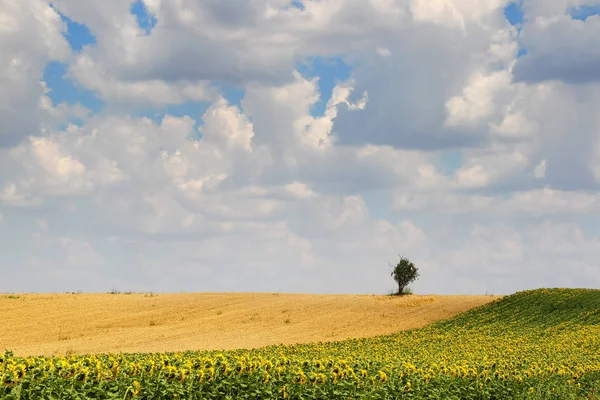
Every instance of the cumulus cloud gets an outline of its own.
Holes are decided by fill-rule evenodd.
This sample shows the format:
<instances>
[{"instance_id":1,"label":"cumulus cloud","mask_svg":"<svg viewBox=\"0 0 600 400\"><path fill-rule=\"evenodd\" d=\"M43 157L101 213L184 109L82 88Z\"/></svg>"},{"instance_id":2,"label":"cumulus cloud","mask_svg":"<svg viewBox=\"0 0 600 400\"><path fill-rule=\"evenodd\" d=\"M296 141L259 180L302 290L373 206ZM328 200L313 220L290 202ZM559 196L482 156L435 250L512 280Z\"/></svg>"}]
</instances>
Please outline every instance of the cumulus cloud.
<instances>
[{"instance_id":1,"label":"cumulus cloud","mask_svg":"<svg viewBox=\"0 0 600 400\"><path fill-rule=\"evenodd\" d=\"M58 10L72 19L88 26L96 39L97 45L87 47L74 59L69 73L78 81L109 99L124 98L143 101L142 93L158 95L162 93L175 100L182 96L176 86L188 81L197 84L207 81L216 81L238 86L243 86L251 82L263 84L278 84L293 81L293 65L303 57L364 48L375 42L371 38L382 34L406 20L407 8L386 1L366 2L352 2L348 7L334 1L305 3L302 10L290 6L287 0L263 0L248 2L233 1L225 3L209 1L178 3L144 1L145 7L157 21L149 36L145 34L127 8L127 4L116 1L105 2L101 7L91 2L60 0L52 3ZM195 90L188 88L186 96L201 96L202 88ZM354 23L359 15L362 23Z\"/></svg>"},{"instance_id":2,"label":"cumulus cloud","mask_svg":"<svg viewBox=\"0 0 600 400\"><path fill-rule=\"evenodd\" d=\"M114 286L144 290L268 291L384 293L393 286L387 266L399 252L415 261L422 273L415 290L442 293L508 292L527 287L592 284L600 280L593 264L598 257L600 233L580 221L594 219L600 210L600 127L596 116L600 98L593 71L594 56L565 42L594 44L597 18L573 22L566 11L581 2L529 0L524 6L526 17L520 32L502 14L507 1L309 1L299 9L286 0L167 2L147 0L143 3L157 23L149 32L140 27L127 2L53 1L51 7L43 1L11 2L0 16L0 37L6 70L0 79L6 90L0 110L0 189L0 215L6 215L2 230L14 233L2 243L4 286L26 290L49 290L45 282L57 282L52 289L105 291ZM48 83L41 81L45 64L53 59L66 63L73 83L90 90L106 102L105 110L95 113L79 105L52 104ZM304 77L296 63L315 56L340 58L353 72L327 89L324 76ZM66 29L58 12L88 27L97 42L73 54L62 35ZM239 102L226 92L226 84L243 90ZM517 58L518 49L525 47L529 53ZM568 263L572 269L567 276L561 268ZM159 118L149 118L158 108Z\"/></svg>"},{"instance_id":3,"label":"cumulus cloud","mask_svg":"<svg viewBox=\"0 0 600 400\"><path fill-rule=\"evenodd\" d=\"M572 84L581 84L599 81L600 51L598 50L600 42L600 16L595 15L589 17L584 21L574 19L569 15L554 14L549 16L539 15L535 16L523 27L519 40L521 46L527 49L527 54L519 59L515 67L515 79L520 81L535 82L558 80Z\"/></svg>"},{"instance_id":4,"label":"cumulus cloud","mask_svg":"<svg viewBox=\"0 0 600 400\"><path fill-rule=\"evenodd\" d=\"M515 40L516 30L500 18L501 8L491 8L475 18L466 17L464 30L454 25L443 22L450 18L443 13L435 20L417 19L381 42L392 54L387 57L372 57L372 53L362 52L350 57L357 65L354 75L357 91L369 90L369 102L362 113L340 113L335 130L343 143L357 145L367 143L428 150L435 150L461 146L474 146L484 138L481 131L459 129L447 130L448 126L458 126L463 123L472 124L483 118L494 116L499 112L494 106L512 89L504 87L510 80L509 69L517 51Z\"/></svg>"},{"instance_id":5,"label":"cumulus cloud","mask_svg":"<svg viewBox=\"0 0 600 400\"><path fill-rule=\"evenodd\" d=\"M100 156L94 156L87 160L81 161L86 153L73 154L73 150L81 148L80 144L72 142L68 132L61 132L48 137L31 137L22 144L12 150L11 154L16 164L15 170L21 170L23 175L20 181L7 183L4 189L6 201L31 198L40 195L86 195L91 193L97 185L106 185L123 180L123 175L114 162Z\"/></svg>"},{"instance_id":6,"label":"cumulus cloud","mask_svg":"<svg viewBox=\"0 0 600 400\"><path fill-rule=\"evenodd\" d=\"M70 54L69 46L62 35L65 27L59 15L43 0L27 0L16 2L3 2L3 9L0 13L0 47L3 51L0 55L0 83L3 93L0 99L0 147L15 145L22 137L38 134L44 113L38 106L40 99L45 93L45 89L40 83L46 63L52 61L67 61Z\"/></svg>"},{"instance_id":7,"label":"cumulus cloud","mask_svg":"<svg viewBox=\"0 0 600 400\"><path fill-rule=\"evenodd\" d=\"M139 108L145 106L165 106L171 104L181 104L191 101L209 101L217 98L218 92L214 87L210 87L209 83L205 81L194 81L180 80L176 82L169 83L159 79L138 80L134 82L119 80L107 73L85 53L76 57L69 69L68 75L81 85L94 92L102 98L111 101L111 106L117 106L121 107L134 105Z\"/></svg>"}]
</instances>

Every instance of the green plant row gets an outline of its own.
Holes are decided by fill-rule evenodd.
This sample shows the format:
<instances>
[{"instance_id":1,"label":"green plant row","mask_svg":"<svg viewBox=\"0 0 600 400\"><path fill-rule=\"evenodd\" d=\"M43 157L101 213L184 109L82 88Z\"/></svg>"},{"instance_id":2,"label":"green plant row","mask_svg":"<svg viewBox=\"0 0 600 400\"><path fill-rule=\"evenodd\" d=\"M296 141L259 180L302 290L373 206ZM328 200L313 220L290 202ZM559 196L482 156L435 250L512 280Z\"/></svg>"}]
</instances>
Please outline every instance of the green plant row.
<instances>
[{"instance_id":1,"label":"green plant row","mask_svg":"<svg viewBox=\"0 0 600 400\"><path fill-rule=\"evenodd\" d=\"M343 399L507 399L574 399L597 398L600 391L600 374L583 375L575 385L557 377L531 378L521 383L496 379L490 380L470 379L442 376L427 381L417 378L390 379L384 382L359 384L349 381L320 383L310 382L302 383L275 379L266 383L257 375L249 375L227 379L221 378L210 381L202 381L187 379L180 381L161 376L147 376L139 380L129 379L108 380L97 382L88 382L65 378L57 378L49 379L42 384L26 379L11 388L4 388L2 399L125 399L129 398L144 399Z\"/></svg>"}]
</instances>

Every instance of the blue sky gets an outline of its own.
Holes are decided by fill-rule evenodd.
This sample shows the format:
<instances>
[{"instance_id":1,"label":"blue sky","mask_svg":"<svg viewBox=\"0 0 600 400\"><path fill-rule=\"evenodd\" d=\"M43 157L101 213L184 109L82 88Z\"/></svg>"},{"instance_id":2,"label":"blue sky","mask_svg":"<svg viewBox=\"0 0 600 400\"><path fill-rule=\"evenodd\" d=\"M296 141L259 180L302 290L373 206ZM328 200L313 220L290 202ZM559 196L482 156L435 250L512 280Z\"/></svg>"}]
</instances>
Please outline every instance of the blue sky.
<instances>
[{"instance_id":1,"label":"blue sky","mask_svg":"<svg viewBox=\"0 0 600 400\"><path fill-rule=\"evenodd\" d=\"M286 6L267 0L228 7L227 3L191 2L187 8L175 3L106 1L101 7L95 2L67 0L50 5L40 0L27 0L10 11L11 35L0 36L6 68L0 79L6 106L0 113L0 242L2 291L106 291L110 289L168 291L269 291L327 293L387 293L394 285L385 269L398 253L411 257L422 270L414 290L423 293L507 293L536 286L599 286L600 227L600 124L595 114L600 102L600 58L597 54L600 4L590 0L573 9L558 0L469 5L457 0L445 0L442 8L419 0L361 4L353 2L338 10L333 1L291 1Z\"/></svg>"}]
</instances>

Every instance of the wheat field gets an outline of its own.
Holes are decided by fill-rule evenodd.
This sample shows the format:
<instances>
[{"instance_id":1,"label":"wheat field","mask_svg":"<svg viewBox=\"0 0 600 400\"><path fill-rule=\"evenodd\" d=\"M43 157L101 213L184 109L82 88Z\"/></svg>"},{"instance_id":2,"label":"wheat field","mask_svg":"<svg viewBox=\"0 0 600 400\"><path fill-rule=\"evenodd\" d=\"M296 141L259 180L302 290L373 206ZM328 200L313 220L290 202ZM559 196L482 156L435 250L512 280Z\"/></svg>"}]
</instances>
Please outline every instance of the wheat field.
<instances>
[{"instance_id":1,"label":"wheat field","mask_svg":"<svg viewBox=\"0 0 600 400\"><path fill-rule=\"evenodd\" d=\"M420 327L492 301L501 296L467 295L413 295L398 297L378 295L330 295L255 293L185 293L148 295L149 294L0 294L0 349L12 350L17 356L80 354L114 352L163 352L193 350L225 350L239 348L254 348L277 344L289 344L341 340L348 338L369 337Z\"/></svg>"}]
</instances>

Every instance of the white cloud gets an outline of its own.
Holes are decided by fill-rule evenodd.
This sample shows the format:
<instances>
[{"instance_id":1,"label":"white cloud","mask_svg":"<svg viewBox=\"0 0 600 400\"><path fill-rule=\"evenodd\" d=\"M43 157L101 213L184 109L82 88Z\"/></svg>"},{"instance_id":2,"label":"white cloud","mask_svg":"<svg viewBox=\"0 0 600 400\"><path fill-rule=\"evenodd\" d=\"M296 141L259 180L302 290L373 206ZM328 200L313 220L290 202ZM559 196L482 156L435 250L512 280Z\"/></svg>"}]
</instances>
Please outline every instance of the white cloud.
<instances>
[{"instance_id":1,"label":"white cloud","mask_svg":"<svg viewBox=\"0 0 600 400\"><path fill-rule=\"evenodd\" d=\"M293 196L297 198L310 198L315 196L315 194L306 184L296 181L286 185L287 191Z\"/></svg>"},{"instance_id":2,"label":"white cloud","mask_svg":"<svg viewBox=\"0 0 600 400\"><path fill-rule=\"evenodd\" d=\"M371 52L356 52L347 57L356 67L353 75L356 92L368 91L369 101L364 111L350 114L340 112L334 132L339 134L341 143L353 145L371 144L390 145L403 148L434 150L475 144L481 141L486 132L479 129L482 124L485 129L490 122L500 122L506 102L510 101L514 89L510 83L510 70L518 49L515 40L518 31L504 20L499 2L470 4L463 2L413 2L411 6L415 20L400 27L401 31L380 39L379 46L391 51L388 57L373 57ZM464 21L464 30L453 22L448 10L455 10L460 17L455 21ZM471 8L480 9L471 14Z\"/></svg>"},{"instance_id":3,"label":"white cloud","mask_svg":"<svg viewBox=\"0 0 600 400\"><path fill-rule=\"evenodd\" d=\"M70 72L78 81L109 99L125 99L135 101L161 101L159 96L149 96L163 93L166 101L182 100L181 82L193 82L197 85L207 81L216 81L243 85L253 81L263 84L278 84L293 80L292 68L297 61L306 56L373 47L376 41L369 39L391 30L396 30L407 18L407 8L388 1L354 2L346 6L336 1L306 3L303 11L289 7L289 1L263 0L227 6L225 2L217 4L205 1L187 4L163 2L145 2L146 7L158 21L150 35L145 35L125 6L117 1L104 2L101 8L92 2L78 2L70 0L60 0L53 3L57 9L74 20L88 26L96 39L96 47L86 47L80 55L75 56ZM202 97L204 89L200 88L192 95L190 89L182 98L190 100L190 96ZM354 23L357 16L361 17L361 24Z\"/></svg>"},{"instance_id":4,"label":"white cloud","mask_svg":"<svg viewBox=\"0 0 600 400\"><path fill-rule=\"evenodd\" d=\"M505 213L512 214L549 215L567 214L590 213L596 212L600 207L600 197L597 193L591 194L583 192L565 191L559 191L548 188L526 192L515 193L507 203Z\"/></svg>"},{"instance_id":5,"label":"white cloud","mask_svg":"<svg viewBox=\"0 0 600 400\"><path fill-rule=\"evenodd\" d=\"M474 125L482 121L488 122L493 115L499 109L493 102L498 100L497 92L510 90L511 77L510 72L506 70L492 72L490 75L485 76L479 73L472 77L469 85L463 91L462 95L453 97L446 103L446 108L448 112L448 117L445 123L450 126Z\"/></svg>"},{"instance_id":6,"label":"white cloud","mask_svg":"<svg viewBox=\"0 0 600 400\"><path fill-rule=\"evenodd\" d=\"M515 77L519 80L531 82L537 82L549 80L559 80L574 84L579 84L600 81L600 74L598 70L600 63L600 53L598 49L600 42L600 17L596 15L590 16L584 21L572 19L566 12L568 4L559 2L546 2L556 4L561 10L552 15L537 14L548 10L540 10L541 7L525 7L525 11L537 13L529 18L530 22L524 25L519 40L522 47L527 48L528 53L519 60L515 67ZM578 2L570 2L570 6L578 6L586 3L590 5L598 5L593 2Z\"/></svg>"},{"instance_id":7,"label":"white cloud","mask_svg":"<svg viewBox=\"0 0 600 400\"><path fill-rule=\"evenodd\" d=\"M12 157L23 174L23 179L15 183L9 183L4 189L5 201L16 200L20 198L36 197L36 194L63 195L83 195L90 194L97 184L108 183L120 180L120 173L116 167L107 169L108 176L99 175L105 169L103 164L104 160L100 159L94 167L98 167L98 171L91 171L68 146L78 147L77 143L72 142L68 133L58 133L49 137L31 138L12 150Z\"/></svg>"},{"instance_id":8,"label":"white cloud","mask_svg":"<svg viewBox=\"0 0 600 400\"><path fill-rule=\"evenodd\" d=\"M546 161L542 160L540 163L535 166L532 172L533 177L540 179L544 178L546 174Z\"/></svg>"},{"instance_id":9,"label":"white cloud","mask_svg":"<svg viewBox=\"0 0 600 400\"><path fill-rule=\"evenodd\" d=\"M133 105L137 107L144 106L165 106L171 104L181 104L191 101L205 101L217 99L218 92L215 88L211 88L207 81L187 81L183 80L171 83L156 79L140 80L133 82L120 81L108 74L85 53L76 57L74 62L70 65L68 76L73 78L80 84L96 93L102 98L111 101L111 105L120 107Z\"/></svg>"},{"instance_id":10,"label":"white cloud","mask_svg":"<svg viewBox=\"0 0 600 400\"><path fill-rule=\"evenodd\" d=\"M253 126L246 116L241 113L237 107L228 105L224 100L208 108L203 118L204 126L200 129L207 141L213 141L225 149L237 146L248 152L252 151Z\"/></svg>"},{"instance_id":11,"label":"white cloud","mask_svg":"<svg viewBox=\"0 0 600 400\"><path fill-rule=\"evenodd\" d=\"M500 123L492 122L489 123L491 133L496 137L509 139L521 139L529 137L533 134L536 129L535 122L528 121L521 111L520 112L516 106L510 105Z\"/></svg>"},{"instance_id":12,"label":"white cloud","mask_svg":"<svg viewBox=\"0 0 600 400\"><path fill-rule=\"evenodd\" d=\"M466 214L480 215L489 218L507 219L508 218L591 214L600 211L600 195L596 193L557 190L546 187L547 188L522 191L513 191L509 196L495 195L468 194L457 192L445 192L437 191L409 193L405 191L398 191L395 196L395 207L399 210L425 210L430 213L455 215Z\"/></svg>"},{"instance_id":13,"label":"white cloud","mask_svg":"<svg viewBox=\"0 0 600 400\"><path fill-rule=\"evenodd\" d=\"M41 288L48 282L66 290L107 290L116 285L156 290L271 290L315 292L385 292L393 286L386 263L400 253L414 260L423 272L414 289L447 293L501 291L567 282L576 285L599 282L594 267L600 233L593 226L600 210L599 86L589 83L569 85L551 64L545 67L565 82L523 78L524 65L558 46L550 41L552 32L563 32L574 41L582 37L593 45L594 18L583 24L560 17L571 3L531 1L524 5L529 18L519 37L502 13L507 1L307 1L303 11L290 6L287 0L261 0L250 2L144 2L158 22L149 35L141 30L125 2L53 1L57 10L89 27L98 43L72 55L61 33L65 28L56 12L45 3L29 1L0 13L0 44L7 48L3 120L9 121L0 155L0 215L9 215L2 228L16 233L1 265L20 266L5 285ZM48 60L68 62L71 79L106 100L106 108L94 115L79 105L53 104L41 75ZM350 79L335 83L329 100L319 92L319 76L304 78L296 69L297 61L313 56L338 57L352 67ZM229 103L216 89L225 82L244 90L240 106ZM568 260L575 269L567 281L559 269ZM516 57L519 46L530 46L531 60ZM190 103L206 102L206 111L194 115ZM579 61L566 57L560 62L577 70ZM450 163L443 155L448 149L461 157ZM139 116L167 112L160 121ZM63 124L73 117L83 120L81 126ZM312 111L327 99L322 115Z\"/></svg>"},{"instance_id":14,"label":"white cloud","mask_svg":"<svg viewBox=\"0 0 600 400\"><path fill-rule=\"evenodd\" d=\"M15 2L3 2L3 9L0 13L0 47L3 51L0 55L0 83L3 93L0 99L0 119L3 123L0 127L0 146L13 145L25 136L38 133L44 113L38 110L38 104L44 93L44 87L39 85L46 63L50 61L67 61L70 53L68 44L61 34L65 27L57 13L49 6L48 2L40 0L26 0Z\"/></svg>"},{"instance_id":15,"label":"white cloud","mask_svg":"<svg viewBox=\"0 0 600 400\"><path fill-rule=\"evenodd\" d=\"M22 187L18 187L14 182L8 181L0 193L0 201L4 204L10 206L35 206L41 204L41 199L33 196L27 192L28 182L23 182Z\"/></svg>"},{"instance_id":16,"label":"white cloud","mask_svg":"<svg viewBox=\"0 0 600 400\"><path fill-rule=\"evenodd\" d=\"M464 31L467 23L483 23L487 19L497 10L507 4L507 0L481 1L473 0L469 1L443 0L411 0L411 10L416 21L423 22L431 22L447 26L451 28L459 28Z\"/></svg>"},{"instance_id":17,"label":"white cloud","mask_svg":"<svg viewBox=\"0 0 600 400\"><path fill-rule=\"evenodd\" d=\"M459 186L464 187L485 187L497 182L502 179L512 175L518 174L525 170L529 164L528 155L524 152L526 149L521 150L511 145L497 145L483 150L472 150L464 152L463 161L463 166L456 171L456 179Z\"/></svg>"}]
</instances>

